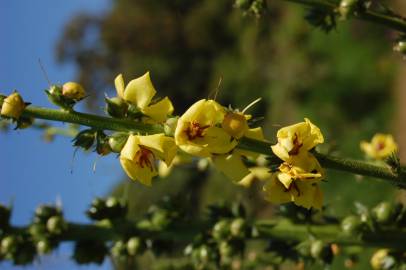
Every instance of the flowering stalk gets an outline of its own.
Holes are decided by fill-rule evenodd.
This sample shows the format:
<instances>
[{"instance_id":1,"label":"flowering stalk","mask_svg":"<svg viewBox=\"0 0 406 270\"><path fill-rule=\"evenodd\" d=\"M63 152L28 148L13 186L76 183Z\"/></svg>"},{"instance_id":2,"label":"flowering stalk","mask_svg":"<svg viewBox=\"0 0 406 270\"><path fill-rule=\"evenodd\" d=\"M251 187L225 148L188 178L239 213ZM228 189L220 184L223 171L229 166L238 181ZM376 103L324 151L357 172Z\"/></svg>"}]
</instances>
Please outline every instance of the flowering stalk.
<instances>
[{"instance_id":1,"label":"flowering stalk","mask_svg":"<svg viewBox=\"0 0 406 270\"><path fill-rule=\"evenodd\" d=\"M406 33L406 20L400 16L390 15L383 12L372 11L367 9L362 10L358 10L351 15L353 18L374 23L385 26L394 30L404 33ZM291 2L308 6L320 9L331 12L335 12L338 8L338 4L323 0L283 0L286 1Z\"/></svg>"},{"instance_id":2,"label":"flowering stalk","mask_svg":"<svg viewBox=\"0 0 406 270\"><path fill-rule=\"evenodd\" d=\"M147 134L163 133L164 129L161 125L141 123L129 120L100 116L91 114L72 111L66 111L32 106L28 106L24 110L22 115L26 117L30 117L49 120L78 124L102 130L125 131L132 131ZM323 167L341 171L345 171L365 176L369 176L383 179L401 187L406 187L406 181L403 179L406 174L404 167L399 174L387 166L381 166L375 165L362 161L345 158L336 157L315 152L315 155ZM271 143L247 138L241 138L238 148L262 154L268 155L272 164L279 164L281 161L274 154L271 149Z\"/></svg>"}]
</instances>

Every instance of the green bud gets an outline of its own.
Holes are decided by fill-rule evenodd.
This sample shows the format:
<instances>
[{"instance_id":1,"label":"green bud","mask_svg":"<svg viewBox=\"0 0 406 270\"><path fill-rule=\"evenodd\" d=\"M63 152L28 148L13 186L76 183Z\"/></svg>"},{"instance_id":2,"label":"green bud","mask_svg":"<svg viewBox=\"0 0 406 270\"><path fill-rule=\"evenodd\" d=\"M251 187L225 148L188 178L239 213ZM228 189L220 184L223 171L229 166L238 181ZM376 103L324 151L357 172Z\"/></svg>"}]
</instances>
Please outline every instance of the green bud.
<instances>
[{"instance_id":1,"label":"green bud","mask_svg":"<svg viewBox=\"0 0 406 270\"><path fill-rule=\"evenodd\" d=\"M136 119L140 119L143 115L143 114L138 108L138 107L132 104L129 104L128 109L127 115L129 118Z\"/></svg>"},{"instance_id":2,"label":"green bud","mask_svg":"<svg viewBox=\"0 0 406 270\"><path fill-rule=\"evenodd\" d=\"M101 131L97 131L96 134L96 151L98 154L103 156L108 154L111 152L111 148L110 148L107 135L103 134L105 133Z\"/></svg>"},{"instance_id":3,"label":"green bud","mask_svg":"<svg viewBox=\"0 0 406 270\"><path fill-rule=\"evenodd\" d=\"M35 239L40 239L46 236L47 232L46 225L41 223L34 223L30 225L29 230L29 234Z\"/></svg>"},{"instance_id":4,"label":"green bud","mask_svg":"<svg viewBox=\"0 0 406 270\"><path fill-rule=\"evenodd\" d=\"M363 228L363 224L359 217L351 215L352 216L348 216L342 220L341 224L341 228L344 233L350 235L355 234L361 232L362 228Z\"/></svg>"},{"instance_id":5,"label":"green bud","mask_svg":"<svg viewBox=\"0 0 406 270\"><path fill-rule=\"evenodd\" d=\"M38 207L37 208L35 212L35 222L41 223L45 224L50 217L58 215L61 215L62 213L60 209L54 206L48 205L42 205Z\"/></svg>"},{"instance_id":6,"label":"green bud","mask_svg":"<svg viewBox=\"0 0 406 270\"><path fill-rule=\"evenodd\" d=\"M78 147L80 147L86 150L89 150L93 145L95 141L96 137L96 131L92 129L87 129L78 133L74 139L72 140L73 142L73 146Z\"/></svg>"},{"instance_id":7,"label":"green bud","mask_svg":"<svg viewBox=\"0 0 406 270\"><path fill-rule=\"evenodd\" d=\"M331 248L329 244L325 244L324 242L320 240L315 240L317 241L312 242L310 246L310 255L314 258L322 261L326 263L331 263L333 258L333 254Z\"/></svg>"},{"instance_id":8,"label":"green bud","mask_svg":"<svg viewBox=\"0 0 406 270\"><path fill-rule=\"evenodd\" d=\"M164 131L167 136L174 136L174 135L176 128L179 117L171 117L166 120L164 127Z\"/></svg>"},{"instance_id":9,"label":"green bud","mask_svg":"<svg viewBox=\"0 0 406 270\"><path fill-rule=\"evenodd\" d=\"M40 239L36 244L36 249L38 253L39 254L41 255L50 253L52 251L53 245L46 239Z\"/></svg>"},{"instance_id":10,"label":"green bud","mask_svg":"<svg viewBox=\"0 0 406 270\"><path fill-rule=\"evenodd\" d=\"M129 133L120 132L116 132L109 137L108 142L110 147L112 151L116 153L120 153L122 149L127 141L129 135L127 134Z\"/></svg>"},{"instance_id":11,"label":"green bud","mask_svg":"<svg viewBox=\"0 0 406 270\"><path fill-rule=\"evenodd\" d=\"M359 0L341 0L340 4L338 8L338 12L340 15L341 19L345 20L346 19L347 19L349 15L351 15L355 11Z\"/></svg>"},{"instance_id":12,"label":"green bud","mask_svg":"<svg viewBox=\"0 0 406 270\"><path fill-rule=\"evenodd\" d=\"M394 51L404 54L406 54L406 42L405 40L401 40L397 42L393 48Z\"/></svg>"},{"instance_id":13,"label":"green bud","mask_svg":"<svg viewBox=\"0 0 406 270\"><path fill-rule=\"evenodd\" d=\"M253 1L254 0L235 0L234 5L237 8L241 8L239 9L245 10L249 9Z\"/></svg>"},{"instance_id":14,"label":"green bud","mask_svg":"<svg viewBox=\"0 0 406 270\"><path fill-rule=\"evenodd\" d=\"M154 227L158 229L162 229L166 227L170 222L170 218L168 212L164 210L160 209L156 211L155 211L152 216L151 218L151 222Z\"/></svg>"},{"instance_id":15,"label":"green bud","mask_svg":"<svg viewBox=\"0 0 406 270\"><path fill-rule=\"evenodd\" d=\"M19 243L19 239L17 236L13 235L10 235L5 237L1 240L0 251L2 252L0 253L7 256L8 255L14 254L17 250Z\"/></svg>"},{"instance_id":16,"label":"green bud","mask_svg":"<svg viewBox=\"0 0 406 270\"><path fill-rule=\"evenodd\" d=\"M227 239L230 235L230 222L227 220L223 220L225 219L218 221L214 226L212 231L212 235L215 240L219 241Z\"/></svg>"},{"instance_id":17,"label":"green bud","mask_svg":"<svg viewBox=\"0 0 406 270\"><path fill-rule=\"evenodd\" d=\"M230 231L232 236L238 238L244 238L246 235L247 229L247 225L244 219L242 218L237 218L232 221L230 227Z\"/></svg>"},{"instance_id":18,"label":"green bud","mask_svg":"<svg viewBox=\"0 0 406 270\"><path fill-rule=\"evenodd\" d=\"M119 97L107 98L106 96L105 100L106 104L106 111L111 117L118 118L122 118L126 117L128 110L128 105L124 100Z\"/></svg>"},{"instance_id":19,"label":"green bud","mask_svg":"<svg viewBox=\"0 0 406 270\"><path fill-rule=\"evenodd\" d=\"M46 93L50 102L57 106L62 108L66 110L72 110L72 109L76 102L75 100L65 97L62 93L62 86L57 85L53 85L48 89L50 90L45 90Z\"/></svg>"},{"instance_id":20,"label":"green bud","mask_svg":"<svg viewBox=\"0 0 406 270\"><path fill-rule=\"evenodd\" d=\"M58 235L60 234L67 229L67 225L62 216L54 216L50 218L49 218L46 225L48 231L52 234Z\"/></svg>"},{"instance_id":21,"label":"green bud","mask_svg":"<svg viewBox=\"0 0 406 270\"><path fill-rule=\"evenodd\" d=\"M142 240L138 237L131 237L127 242L127 251L129 255L134 256L139 254L143 252L145 248L145 246Z\"/></svg>"},{"instance_id":22,"label":"green bud","mask_svg":"<svg viewBox=\"0 0 406 270\"><path fill-rule=\"evenodd\" d=\"M127 247L125 243L124 242L120 240L121 241L116 241L111 249L110 253L111 253L114 258L119 259L125 259L128 255L127 251Z\"/></svg>"},{"instance_id":23,"label":"green bud","mask_svg":"<svg viewBox=\"0 0 406 270\"><path fill-rule=\"evenodd\" d=\"M219 245L219 252L222 258L223 257L228 257L228 258L232 257L236 254L236 250L234 249L232 245L231 245L226 241L221 241Z\"/></svg>"},{"instance_id":24,"label":"green bud","mask_svg":"<svg viewBox=\"0 0 406 270\"><path fill-rule=\"evenodd\" d=\"M29 127L33 124L35 119L30 117L21 117L23 116L19 117L17 121L17 125L15 129L24 129Z\"/></svg>"},{"instance_id":25,"label":"green bud","mask_svg":"<svg viewBox=\"0 0 406 270\"><path fill-rule=\"evenodd\" d=\"M306 241L299 243L296 247L297 252L303 257L307 257L311 256L310 249L311 245L310 241Z\"/></svg>"},{"instance_id":26,"label":"green bud","mask_svg":"<svg viewBox=\"0 0 406 270\"><path fill-rule=\"evenodd\" d=\"M393 205L391 203L387 202L382 202L372 209L372 214L376 221L381 224L387 224L393 222L395 219L395 209Z\"/></svg>"}]
</instances>

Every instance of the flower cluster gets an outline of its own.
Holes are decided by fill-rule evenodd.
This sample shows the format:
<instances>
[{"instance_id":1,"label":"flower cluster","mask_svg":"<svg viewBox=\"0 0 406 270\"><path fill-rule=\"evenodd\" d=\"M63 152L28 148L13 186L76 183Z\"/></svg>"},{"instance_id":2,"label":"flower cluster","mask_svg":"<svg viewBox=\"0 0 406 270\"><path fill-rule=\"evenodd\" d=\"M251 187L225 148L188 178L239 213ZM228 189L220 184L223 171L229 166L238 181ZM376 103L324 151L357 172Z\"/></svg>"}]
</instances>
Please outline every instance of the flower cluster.
<instances>
[{"instance_id":1,"label":"flower cluster","mask_svg":"<svg viewBox=\"0 0 406 270\"><path fill-rule=\"evenodd\" d=\"M317 160L309 151L319 144L324 142L324 138L319 129L307 119L303 122L280 129L277 134L278 142L272 148L273 153L284 162L279 166L278 170L266 184L264 187L266 198L269 202L280 203L293 202L298 205L308 208L314 207L320 209L322 206L323 195L319 186L319 181L324 179L324 172Z\"/></svg>"}]
</instances>

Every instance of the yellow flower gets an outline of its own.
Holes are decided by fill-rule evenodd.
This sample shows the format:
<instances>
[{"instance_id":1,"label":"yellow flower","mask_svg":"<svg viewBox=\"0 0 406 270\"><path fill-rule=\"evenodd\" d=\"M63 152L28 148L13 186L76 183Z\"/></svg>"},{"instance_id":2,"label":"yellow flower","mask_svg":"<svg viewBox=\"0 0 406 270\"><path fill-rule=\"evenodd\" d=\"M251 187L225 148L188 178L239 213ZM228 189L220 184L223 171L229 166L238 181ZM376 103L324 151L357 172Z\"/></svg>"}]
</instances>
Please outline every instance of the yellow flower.
<instances>
[{"instance_id":1,"label":"yellow flower","mask_svg":"<svg viewBox=\"0 0 406 270\"><path fill-rule=\"evenodd\" d=\"M181 152L182 153L177 154L174 158L169 166L163 161L160 161L159 164L158 169L158 173L161 178L165 178L165 177L169 176L173 168L174 167L183 164L192 162L192 156L189 155Z\"/></svg>"},{"instance_id":2,"label":"yellow flower","mask_svg":"<svg viewBox=\"0 0 406 270\"><path fill-rule=\"evenodd\" d=\"M168 167L171 163L177 152L177 148L174 142L173 138L165 136L164 134L155 134L146 136L130 135L120 154L120 162L124 170L131 179L140 181L144 185L151 186L151 178L159 174L156 166L159 159L165 162Z\"/></svg>"},{"instance_id":3,"label":"yellow flower","mask_svg":"<svg viewBox=\"0 0 406 270\"><path fill-rule=\"evenodd\" d=\"M18 119L21 115L27 105L24 102L22 98L18 92L14 92L8 96L4 99L1 108L1 113L0 111L1 116L16 119Z\"/></svg>"},{"instance_id":4,"label":"yellow flower","mask_svg":"<svg viewBox=\"0 0 406 270\"><path fill-rule=\"evenodd\" d=\"M226 113L225 108L213 100L208 100L202 99L192 105L178 120L174 136L176 144L185 152L195 156L205 157L209 157L213 154L222 154L230 152L237 144L237 141L232 138L224 129L220 127Z\"/></svg>"},{"instance_id":5,"label":"yellow flower","mask_svg":"<svg viewBox=\"0 0 406 270\"><path fill-rule=\"evenodd\" d=\"M305 118L305 122L303 122L282 128L277 133L278 143L272 146L272 150L274 154L286 162L290 156L298 155L299 153L304 151L308 151L315 147L316 145L324 142L324 139L318 127L311 123L309 119Z\"/></svg>"},{"instance_id":6,"label":"yellow flower","mask_svg":"<svg viewBox=\"0 0 406 270\"><path fill-rule=\"evenodd\" d=\"M361 150L364 151L367 156L374 159L384 159L390 156L393 152L397 151L397 145L394 140L391 134L381 134L379 133L374 135L370 143L363 140L360 144Z\"/></svg>"},{"instance_id":7,"label":"yellow flower","mask_svg":"<svg viewBox=\"0 0 406 270\"><path fill-rule=\"evenodd\" d=\"M234 182L242 185L246 185L249 181L245 179L250 177L251 172L247 166L243 163L243 157L252 159L256 159L260 154L244 150L236 149L230 153L221 155L213 155L211 159L214 166L217 169L225 175ZM258 127L259 128L247 129L243 135L249 138L260 140L264 139L262 128Z\"/></svg>"},{"instance_id":8,"label":"yellow flower","mask_svg":"<svg viewBox=\"0 0 406 270\"><path fill-rule=\"evenodd\" d=\"M249 129L246 117L243 113L237 112L232 112L230 111L225 114L222 124L222 128L229 134L234 138L238 139L244 136L244 135L247 131Z\"/></svg>"},{"instance_id":9,"label":"yellow flower","mask_svg":"<svg viewBox=\"0 0 406 270\"><path fill-rule=\"evenodd\" d=\"M62 87L62 95L68 98L75 100L80 100L84 98L86 94L84 89L79 83L73 82L66 82Z\"/></svg>"},{"instance_id":10,"label":"yellow flower","mask_svg":"<svg viewBox=\"0 0 406 270\"><path fill-rule=\"evenodd\" d=\"M278 204L290 202L293 202L297 205L304 207L308 209L312 207L318 209L322 209L323 196L322 192L318 184L314 182L302 181L293 181L288 189L279 181L278 176L279 173L275 173L269 181L268 180L264 187L265 197L267 201Z\"/></svg>"},{"instance_id":11,"label":"yellow flower","mask_svg":"<svg viewBox=\"0 0 406 270\"><path fill-rule=\"evenodd\" d=\"M296 156L292 156L287 162L282 163L279 167L280 172L277 177L279 181L283 184L286 189L289 189L293 182L293 181L297 180L310 182L321 181L324 177L324 172L316 158L311 154L307 152L304 152Z\"/></svg>"},{"instance_id":12,"label":"yellow flower","mask_svg":"<svg viewBox=\"0 0 406 270\"><path fill-rule=\"evenodd\" d=\"M156 103L151 105L152 98L156 95L156 91L151 81L149 71L142 76L138 78L132 80L125 86L124 80L122 74L119 74L115 79L115 86L117 91L117 95L121 98L130 103L137 106L138 109L145 115L149 117L153 120L158 122L162 122L166 120L167 116L172 114L174 109L171 101L166 97Z\"/></svg>"}]
</instances>

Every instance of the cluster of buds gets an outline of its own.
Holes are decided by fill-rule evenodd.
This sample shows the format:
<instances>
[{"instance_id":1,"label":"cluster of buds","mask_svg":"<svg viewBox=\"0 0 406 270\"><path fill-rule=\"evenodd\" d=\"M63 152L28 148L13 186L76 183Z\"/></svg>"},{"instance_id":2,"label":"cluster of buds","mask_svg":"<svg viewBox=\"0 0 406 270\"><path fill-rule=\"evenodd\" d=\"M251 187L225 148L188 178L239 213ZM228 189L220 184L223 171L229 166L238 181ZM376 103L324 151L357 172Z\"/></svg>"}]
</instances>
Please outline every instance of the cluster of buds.
<instances>
[{"instance_id":1,"label":"cluster of buds","mask_svg":"<svg viewBox=\"0 0 406 270\"><path fill-rule=\"evenodd\" d=\"M99 221L104 220L111 220L124 219L127 214L128 207L126 203L114 197L110 197L106 199L99 198L95 198L91 204L90 208L85 212L90 219Z\"/></svg>"},{"instance_id":2,"label":"cluster of buds","mask_svg":"<svg viewBox=\"0 0 406 270\"><path fill-rule=\"evenodd\" d=\"M230 208L224 205L215 206L211 206L208 213L211 226L205 231L196 237L193 243L189 244L185 249L185 255L189 256L197 269L206 269L212 267L217 267L226 269L230 268L232 264L238 264L244 254L246 238L252 237L252 229L245 219L245 210L241 204L235 204Z\"/></svg>"},{"instance_id":3,"label":"cluster of buds","mask_svg":"<svg viewBox=\"0 0 406 270\"><path fill-rule=\"evenodd\" d=\"M235 7L240 9L243 11L244 15L252 15L256 17L257 18L259 18L266 12L267 8L266 1L264 0L235 0L234 5Z\"/></svg>"}]
</instances>

